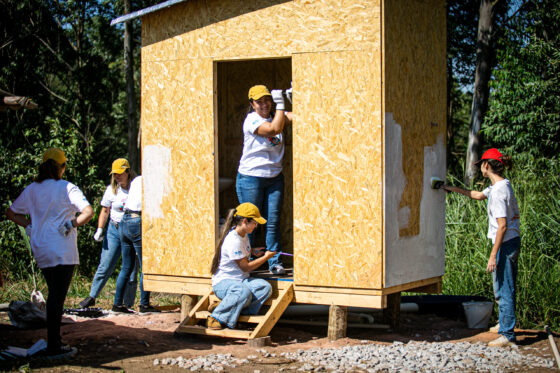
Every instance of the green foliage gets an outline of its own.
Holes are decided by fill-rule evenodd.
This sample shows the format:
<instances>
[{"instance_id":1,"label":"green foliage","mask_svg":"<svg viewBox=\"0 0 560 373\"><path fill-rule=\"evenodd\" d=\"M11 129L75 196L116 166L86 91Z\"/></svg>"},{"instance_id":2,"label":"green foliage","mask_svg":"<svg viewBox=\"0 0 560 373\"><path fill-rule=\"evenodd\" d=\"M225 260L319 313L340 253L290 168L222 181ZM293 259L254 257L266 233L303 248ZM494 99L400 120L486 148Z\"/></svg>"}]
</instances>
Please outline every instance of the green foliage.
<instances>
[{"instance_id":1,"label":"green foliage","mask_svg":"<svg viewBox=\"0 0 560 373\"><path fill-rule=\"evenodd\" d=\"M558 301L560 297L560 253L557 247L557 240L560 235L560 220L558 213L560 206L560 163L545 171L538 171L527 165L512 172L508 176L512 183L519 203L521 224L521 252L519 261L518 278L517 308L518 328L543 327L546 323L555 329L560 328L560 307ZM486 238L488 222L486 207L484 202L475 201L456 193L449 193L447 197L446 228L446 273L443 284L443 291L447 294L480 295L493 299L491 276L486 273L486 267L491 248L491 241ZM450 177L448 184L460 185L459 180ZM479 185L477 189L482 189L484 185Z\"/></svg>"}]
</instances>

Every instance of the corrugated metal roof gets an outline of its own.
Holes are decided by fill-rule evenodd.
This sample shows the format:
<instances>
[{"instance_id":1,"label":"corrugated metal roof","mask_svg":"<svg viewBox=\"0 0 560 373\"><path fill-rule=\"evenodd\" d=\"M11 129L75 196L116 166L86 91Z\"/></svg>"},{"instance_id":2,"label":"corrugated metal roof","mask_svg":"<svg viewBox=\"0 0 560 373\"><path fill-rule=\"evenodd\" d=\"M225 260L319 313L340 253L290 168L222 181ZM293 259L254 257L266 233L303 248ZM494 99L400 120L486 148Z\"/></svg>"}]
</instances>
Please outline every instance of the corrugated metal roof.
<instances>
[{"instance_id":1,"label":"corrugated metal roof","mask_svg":"<svg viewBox=\"0 0 560 373\"><path fill-rule=\"evenodd\" d=\"M187 0L169 0L164 2L144 9L127 14L112 20L111 22L111 26L117 24L138 18L161 9L169 7L182 2L189 1Z\"/></svg>"}]
</instances>

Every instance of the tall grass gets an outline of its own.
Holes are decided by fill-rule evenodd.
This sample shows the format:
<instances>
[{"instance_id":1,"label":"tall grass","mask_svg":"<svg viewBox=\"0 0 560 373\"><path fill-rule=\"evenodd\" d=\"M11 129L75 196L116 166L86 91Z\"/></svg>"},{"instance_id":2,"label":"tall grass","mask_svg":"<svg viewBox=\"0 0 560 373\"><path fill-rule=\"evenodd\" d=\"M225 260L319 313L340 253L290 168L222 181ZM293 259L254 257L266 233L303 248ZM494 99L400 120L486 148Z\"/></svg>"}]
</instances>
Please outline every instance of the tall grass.
<instances>
[{"instance_id":1,"label":"tall grass","mask_svg":"<svg viewBox=\"0 0 560 373\"><path fill-rule=\"evenodd\" d=\"M520 210L521 228L521 251L519 262L517 284L517 308L518 328L538 328L547 324L556 329L560 328L560 176L559 167L555 166L544 171L536 171L528 166L516 170L505 175L511 182L516 194ZM447 198L446 225L446 274L443 281L443 290L444 294L481 295L493 299L491 275L486 273L486 267L491 248L491 241L486 238L488 224L487 220L486 201L476 201L456 193L448 193ZM460 181L448 176L448 183L461 186ZM474 187L481 190L486 184Z\"/></svg>"}]
</instances>

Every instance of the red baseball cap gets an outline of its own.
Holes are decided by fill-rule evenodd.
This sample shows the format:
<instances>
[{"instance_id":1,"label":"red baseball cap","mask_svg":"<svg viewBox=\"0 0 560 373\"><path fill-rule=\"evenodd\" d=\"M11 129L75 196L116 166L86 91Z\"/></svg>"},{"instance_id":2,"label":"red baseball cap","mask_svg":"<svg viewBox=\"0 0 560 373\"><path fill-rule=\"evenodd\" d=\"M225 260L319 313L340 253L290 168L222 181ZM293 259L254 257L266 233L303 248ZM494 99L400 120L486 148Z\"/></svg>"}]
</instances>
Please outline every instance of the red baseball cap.
<instances>
[{"instance_id":1,"label":"red baseball cap","mask_svg":"<svg viewBox=\"0 0 560 373\"><path fill-rule=\"evenodd\" d=\"M503 162L500 158L503 156L497 148L490 148L483 154L481 159L479 161L475 162L475 165L479 165L483 160L492 159L498 160L499 162L503 163Z\"/></svg>"}]
</instances>

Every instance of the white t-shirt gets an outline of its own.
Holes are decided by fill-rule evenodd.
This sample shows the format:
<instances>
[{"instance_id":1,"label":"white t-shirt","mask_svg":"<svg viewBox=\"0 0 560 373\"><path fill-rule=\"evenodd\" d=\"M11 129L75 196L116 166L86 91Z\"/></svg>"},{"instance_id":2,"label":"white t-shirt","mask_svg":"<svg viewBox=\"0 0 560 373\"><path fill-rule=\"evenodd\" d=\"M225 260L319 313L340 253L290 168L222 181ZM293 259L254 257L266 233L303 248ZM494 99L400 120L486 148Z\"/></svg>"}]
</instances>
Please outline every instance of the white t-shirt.
<instances>
[{"instance_id":1,"label":"white t-shirt","mask_svg":"<svg viewBox=\"0 0 560 373\"><path fill-rule=\"evenodd\" d=\"M111 184L106 189L100 204L104 207L110 207L110 219L118 224L120 222L124 213L124 205L128 197L128 190L125 190L118 186L117 193L114 193Z\"/></svg>"},{"instance_id":2,"label":"white t-shirt","mask_svg":"<svg viewBox=\"0 0 560 373\"><path fill-rule=\"evenodd\" d=\"M214 286L224 279L227 279L241 281L249 277L249 272L242 271L236 261L245 257L249 259L251 250L248 234L242 237L233 229L227 234L222 244L220 261L218 269L212 277L212 286Z\"/></svg>"},{"instance_id":3,"label":"white t-shirt","mask_svg":"<svg viewBox=\"0 0 560 373\"><path fill-rule=\"evenodd\" d=\"M252 112L247 115L243 125L244 140L243 151L239 165L238 172L244 175L250 176L270 178L274 177L280 174L282 170L282 161L284 154L284 146L283 135L279 134L273 137L263 137L254 133L263 123L272 121L273 117L263 118L255 112Z\"/></svg>"},{"instance_id":4,"label":"white t-shirt","mask_svg":"<svg viewBox=\"0 0 560 373\"><path fill-rule=\"evenodd\" d=\"M128 194L128 198L125 204L124 208L133 211L142 211L142 176L138 176L131 182Z\"/></svg>"},{"instance_id":5,"label":"white t-shirt","mask_svg":"<svg viewBox=\"0 0 560 373\"><path fill-rule=\"evenodd\" d=\"M53 267L59 265L79 265L79 257L77 247L77 229L72 229L68 235L64 236L58 231L58 227L66 221L75 218L77 212L81 212L85 208L90 205L86 198L78 187L65 180L46 179L40 183L35 182L28 186L24 190L9 208L16 214L30 214L32 226L30 241L33 253L39 267L44 268Z\"/></svg>"},{"instance_id":6,"label":"white t-shirt","mask_svg":"<svg viewBox=\"0 0 560 373\"><path fill-rule=\"evenodd\" d=\"M520 236L520 230L519 209L513 190L508 179L504 179L490 186L483 191L484 195L488 198L487 210L488 210L489 225L487 237L491 239L494 244L498 226L497 218L506 218L507 229L503 241L504 242L516 237Z\"/></svg>"}]
</instances>

